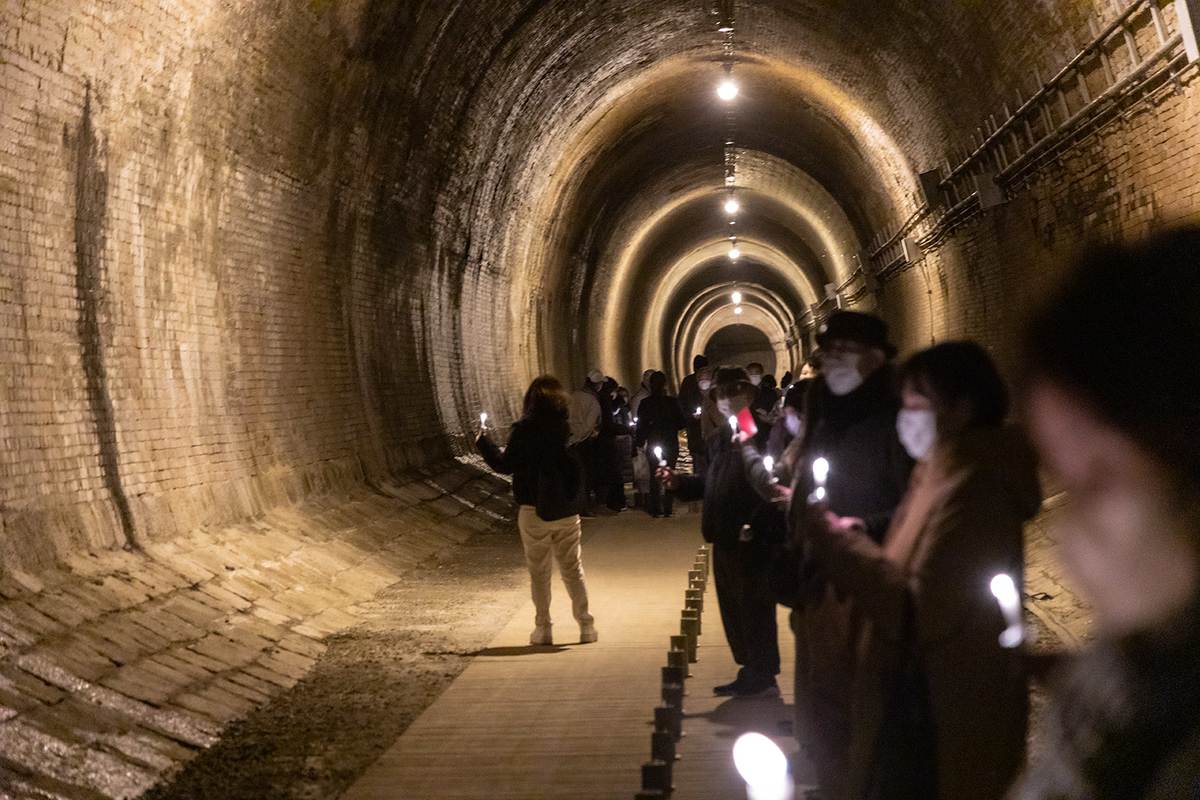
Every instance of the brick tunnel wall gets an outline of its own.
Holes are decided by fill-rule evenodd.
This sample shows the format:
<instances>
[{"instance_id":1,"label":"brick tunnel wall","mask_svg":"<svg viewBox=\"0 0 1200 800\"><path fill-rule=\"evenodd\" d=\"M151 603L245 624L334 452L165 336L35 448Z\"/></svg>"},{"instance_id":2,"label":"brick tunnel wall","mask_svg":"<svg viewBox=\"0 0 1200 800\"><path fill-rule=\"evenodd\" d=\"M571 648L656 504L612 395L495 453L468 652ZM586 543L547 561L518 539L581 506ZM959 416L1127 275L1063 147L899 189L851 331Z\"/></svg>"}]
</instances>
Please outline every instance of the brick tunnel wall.
<instances>
[{"instance_id":1,"label":"brick tunnel wall","mask_svg":"<svg viewBox=\"0 0 1200 800\"><path fill-rule=\"evenodd\" d=\"M1064 142L1004 186L1006 203L970 214L925 252L925 257L885 283L877 297L877 309L890 321L902 353L910 353L935 341L969 337L987 346L1009 377L1017 377L1016 355L1025 318L1061 272L1089 243L1136 238L1162 226L1200 222L1200 72L1194 64L1165 70L1166 77L1136 89L1096 116L1096 123L1077 126ZM923 170L941 166L951 143L962 147L989 116L1003 120L1002 108L1016 108L1018 96L1029 97L1037 87L1034 76L1051 77L1115 15L1112 5L1097 3L1034 8L1001 3L975 9L998 38L991 43L950 24L946 40L980 48L973 65L977 81L941 80L951 104L960 108L946 137L927 139L913 152L913 168ZM1143 10L1135 31L1140 53L1145 56L1160 46L1152 22ZM1173 4L1161 0L1157 4L1170 33L1176 28ZM1086 62L1095 97L1102 65L1093 57ZM1118 37L1108 52L1124 56L1124 40ZM1072 96L1073 109L1080 107L1081 98Z\"/></svg>"}]
</instances>

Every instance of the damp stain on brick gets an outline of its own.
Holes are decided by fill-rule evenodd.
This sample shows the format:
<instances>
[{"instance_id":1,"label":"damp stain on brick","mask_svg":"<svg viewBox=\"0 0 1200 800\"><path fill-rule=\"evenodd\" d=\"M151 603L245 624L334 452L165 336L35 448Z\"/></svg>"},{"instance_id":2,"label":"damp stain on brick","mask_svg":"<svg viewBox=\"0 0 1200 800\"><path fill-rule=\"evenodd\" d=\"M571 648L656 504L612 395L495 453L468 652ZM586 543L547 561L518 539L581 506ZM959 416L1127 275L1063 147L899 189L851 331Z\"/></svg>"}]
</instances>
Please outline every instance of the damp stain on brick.
<instances>
[{"instance_id":1,"label":"damp stain on brick","mask_svg":"<svg viewBox=\"0 0 1200 800\"><path fill-rule=\"evenodd\" d=\"M104 483L118 512L126 542L136 547L136 532L130 505L121 483L115 416L105 366L101 314L104 297L104 276L103 261L106 242L105 219L107 206L108 178L104 165L103 150L94 128L92 114L92 91L89 83L85 93L84 106L75 139L74 233L77 301L79 313L77 326L89 405L95 426Z\"/></svg>"}]
</instances>

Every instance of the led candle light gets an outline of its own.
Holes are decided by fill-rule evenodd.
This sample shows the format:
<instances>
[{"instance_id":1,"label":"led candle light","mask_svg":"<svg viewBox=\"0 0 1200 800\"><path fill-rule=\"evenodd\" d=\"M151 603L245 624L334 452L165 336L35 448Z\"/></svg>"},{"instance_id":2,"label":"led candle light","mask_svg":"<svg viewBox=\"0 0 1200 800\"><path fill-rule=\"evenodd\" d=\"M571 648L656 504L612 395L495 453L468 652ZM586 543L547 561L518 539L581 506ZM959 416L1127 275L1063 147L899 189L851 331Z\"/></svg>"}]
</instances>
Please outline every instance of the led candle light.
<instances>
[{"instance_id":1,"label":"led candle light","mask_svg":"<svg viewBox=\"0 0 1200 800\"><path fill-rule=\"evenodd\" d=\"M697 407L695 411L695 417L699 417L700 416L702 411L701 407Z\"/></svg>"},{"instance_id":2,"label":"led candle light","mask_svg":"<svg viewBox=\"0 0 1200 800\"><path fill-rule=\"evenodd\" d=\"M809 497L810 502L820 502L826 500L826 482L830 468L828 460L822 457L814 460L812 467L815 485L814 491Z\"/></svg>"},{"instance_id":3,"label":"led candle light","mask_svg":"<svg viewBox=\"0 0 1200 800\"><path fill-rule=\"evenodd\" d=\"M736 768L746 784L747 800L790 800L794 794L793 782L789 774L786 756L772 740L759 733L745 733L737 739L733 748L733 757Z\"/></svg>"},{"instance_id":4,"label":"led candle light","mask_svg":"<svg viewBox=\"0 0 1200 800\"><path fill-rule=\"evenodd\" d=\"M1019 594L1011 577L1006 574L998 574L992 580L990 586L993 595L997 598L1007 626L998 639L1004 648L1014 648L1020 645L1025 638L1021 612L1021 603Z\"/></svg>"},{"instance_id":5,"label":"led candle light","mask_svg":"<svg viewBox=\"0 0 1200 800\"><path fill-rule=\"evenodd\" d=\"M486 425L488 414L484 412L480 414L480 424L482 432L487 430L487 425Z\"/></svg>"},{"instance_id":6,"label":"led candle light","mask_svg":"<svg viewBox=\"0 0 1200 800\"><path fill-rule=\"evenodd\" d=\"M733 432L733 440L736 441L738 437L738 433L739 429L736 415L729 415L728 421L730 425Z\"/></svg>"},{"instance_id":7,"label":"led candle light","mask_svg":"<svg viewBox=\"0 0 1200 800\"><path fill-rule=\"evenodd\" d=\"M770 455L763 457L763 464L770 477L770 482L773 484L777 482L777 478L773 475L774 459Z\"/></svg>"},{"instance_id":8,"label":"led candle light","mask_svg":"<svg viewBox=\"0 0 1200 800\"><path fill-rule=\"evenodd\" d=\"M658 460L660 467L666 467L667 463L663 457L663 452L661 446L656 446L653 451L655 456Z\"/></svg>"}]
</instances>

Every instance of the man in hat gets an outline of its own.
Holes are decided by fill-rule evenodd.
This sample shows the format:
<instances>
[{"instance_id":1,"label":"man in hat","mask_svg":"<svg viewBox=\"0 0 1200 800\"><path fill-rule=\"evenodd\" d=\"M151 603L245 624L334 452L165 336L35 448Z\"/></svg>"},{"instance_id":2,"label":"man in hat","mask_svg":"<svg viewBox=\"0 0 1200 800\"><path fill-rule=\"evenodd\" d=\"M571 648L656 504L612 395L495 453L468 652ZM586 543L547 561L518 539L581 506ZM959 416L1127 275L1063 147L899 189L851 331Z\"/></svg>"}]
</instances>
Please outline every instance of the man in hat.
<instances>
[{"instance_id":1,"label":"man in hat","mask_svg":"<svg viewBox=\"0 0 1200 800\"><path fill-rule=\"evenodd\" d=\"M897 350L889 343L886 323L871 314L838 310L818 330L817 342L823 352L822 373L812 381L806 398L807 418L800 458L794 476L787 528L794 544L804 553L807 499L815 488L812 463L820 457L828 462L825 500L835 515L859 519L870 536L880 542L906 489L913 462L898 439L896 420L900 407L892 360ZM796 684L797 734L817 767L824 786L832 787L844 770L845 747L848 741L849 706L854 647L861 622L855 610L832 589L821 564L807 558L801 566L800 597L791 620L796 636Z\"/></svg>"}]
</instances>

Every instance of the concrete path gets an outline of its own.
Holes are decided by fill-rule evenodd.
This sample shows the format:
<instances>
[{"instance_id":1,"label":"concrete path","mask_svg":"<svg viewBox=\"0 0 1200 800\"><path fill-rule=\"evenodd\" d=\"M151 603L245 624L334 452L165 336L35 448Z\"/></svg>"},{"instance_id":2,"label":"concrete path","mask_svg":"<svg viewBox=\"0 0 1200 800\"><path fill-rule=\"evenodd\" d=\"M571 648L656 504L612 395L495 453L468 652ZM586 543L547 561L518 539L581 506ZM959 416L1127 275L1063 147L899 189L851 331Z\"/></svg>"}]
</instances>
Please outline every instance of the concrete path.
<instances>
[{"instance_id":1,"label":"concrete path","mask_svg":"<svg viewBox=\"0 0 1200 800\"><path fill-rule=\"evenodd\" d=\"M697 515L686 514L670 520L653 520L637 512L585 521L583 558L592 609L601 638L597 644L580 645L566 595L556 576L553 610L556 646L528 646L533 620L532 603L526 605L451 686L343 796L343 800L419 800L503 798L632 798L640 787L640 767L649 757L654 707L660 702L660 667L665 665L670 635L678 634L688 570L701 543ZM711 583L706 595L698 657L686 686L684 732L674 770L675 798L744 798L744 789L731 763L733 739L744 730L756 730L773 737L787 753L796 749L791 736L792 637L782 613L780 641L785 672L779 677L784 697L772 700L732 700L713 697L711 686L731 680L736 670L725 643Z\"/></svg>"}]
</instances>

